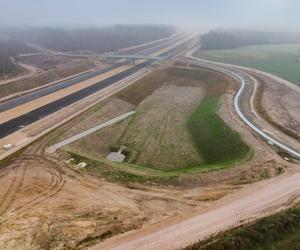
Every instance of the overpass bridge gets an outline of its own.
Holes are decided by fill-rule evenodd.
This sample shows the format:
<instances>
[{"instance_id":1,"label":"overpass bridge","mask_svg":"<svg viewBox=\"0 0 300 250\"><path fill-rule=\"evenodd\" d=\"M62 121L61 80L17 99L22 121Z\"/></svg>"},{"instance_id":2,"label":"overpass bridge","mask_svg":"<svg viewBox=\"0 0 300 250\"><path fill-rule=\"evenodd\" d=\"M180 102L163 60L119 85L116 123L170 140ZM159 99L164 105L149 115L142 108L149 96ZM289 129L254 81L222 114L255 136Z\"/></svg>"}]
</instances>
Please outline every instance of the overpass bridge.
<instances>
[{"instance_id":1,"label":"overpass bridge","mask_svg":"<svg viewBox=\"0 0 300 250\"><path fill-rule=\"evenodd\" d=\"M163 57L156 57L143 55L131 54L121 54L111 53L107 53L100 56L103 58L112 59L127 59L132 60L133 65L135 62L135 60L148 60L159 61L163 59Z\"/></svg>"}]
</instances>

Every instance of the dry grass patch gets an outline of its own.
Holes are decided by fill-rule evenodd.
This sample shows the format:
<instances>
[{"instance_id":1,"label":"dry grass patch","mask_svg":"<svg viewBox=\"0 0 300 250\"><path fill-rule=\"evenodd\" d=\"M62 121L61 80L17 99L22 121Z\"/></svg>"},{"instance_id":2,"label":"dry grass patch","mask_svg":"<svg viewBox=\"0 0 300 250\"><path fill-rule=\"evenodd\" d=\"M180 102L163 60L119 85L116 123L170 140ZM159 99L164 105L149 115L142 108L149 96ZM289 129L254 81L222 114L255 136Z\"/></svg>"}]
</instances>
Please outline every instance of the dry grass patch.
<instances>
[{"instance_id":1,"label":"dry grass patch","mask_svg":"<svg viewBox=\"0 0 300 250\"><path fill-rule=\"evenodd\" d=\"M111 151L111 147L115 146L118 143L119 139L124 132L131 118L129 118L116 124L102 129L79 140L63 148L69 151L76 151L84 153L91 153L100 154L105 156ZM67 128L62 134L62 136L58 139L61 140L68 138L95 126L112 119L118 116L134 109L134 106L126 102L116 98L113 98L106 102L99 105L90 111L90 114L86 114L82 116L80 121L70 128Z\"/></svg>"},{"instance_id":2,"label":"dry grass patch","mask_svg":"<svg viewBox=\"0 0 300 250\"><path fill-rule=\"evenodd\" d=\"M186 121L189 115L204 96L205 93L201 87L180 87L168 84L158 89L141 103L138 109L138 113L132 121L120 141L120 144L126 145L133 153L129 162L153 168L164 170L172 170L184 167L190 167L201 163L202 161L194 147L191 141L191 137L186 127Z\"/></svg>"}]
</instances>

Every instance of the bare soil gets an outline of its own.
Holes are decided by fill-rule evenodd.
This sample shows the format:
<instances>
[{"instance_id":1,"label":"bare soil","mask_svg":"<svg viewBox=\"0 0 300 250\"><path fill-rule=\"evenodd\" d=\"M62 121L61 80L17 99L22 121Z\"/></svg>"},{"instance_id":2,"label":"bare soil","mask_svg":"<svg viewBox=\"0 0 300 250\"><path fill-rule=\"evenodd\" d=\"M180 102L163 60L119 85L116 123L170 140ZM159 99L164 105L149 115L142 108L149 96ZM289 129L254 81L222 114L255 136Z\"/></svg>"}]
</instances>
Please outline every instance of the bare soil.
<instances>
[{"instance_id":1,"label":"bare soil","mask_svg":"<svg viewBox=\"0 0 300 250\"><path fill-rule=\"evenodd\" d=\"M64 56L62 55L61 55L41 54L37 55L34 55L22 56L20 60L22 62L26 64L32 65L39 68L43 69L43 66L45 66L49 65L49 68L55 68L61 65L72 62L76 61L80 61L80 58Z\"/></svg>"},{"instance_id":2,"label":"bare soil","mask_svg":"<svg viewBox=\"0 0 300 250\"><path fill-rule=\"evenodd\" d=\"M190 111L195 104L196 97L201 97L204 93L199 85L194 85L193 81L169 82L162 81L162 85L146 90L143 98L137 96L132 102L127 94L118 95L97 106L93 110L89 110L31 145L22 153L11 162L0 163L0 180L1 184L0 193L0 249L84 249L108 238L133 230L151 226L159 227L173 220L181 220L182 216L209 211L216 205L227 204L232 196L236 195L240 198L246 195L248 191L237 194L244 184L271 177L284 171L285 166L279 157L274 156L273 152L249 132L232 111L232 100L234 85L227 89L219 114L228 125L242 134L244 140L254 148L253 158L249 161L225 170L200 174L187 174L180 176L181 186L154 185L130 183L123 184L109 182L100 176L94 177L84 171L79 172L74 170L62 160L53 156L46 155L45 150L50 142L58 140L60 136L65 137L77 133L113 116L118 113L129 110L135 107L144 111L158 110L168 117L170 113L156 106L156 100L161 100L167 110L175 105L181 104L179 108L181 113L185 110ZM113 144L127 125L125 120L121 126L112 127L109 131L105 131L106 137L100 131L81 144L76 144L77 150L89 150L97 152L105 152L111 135ZM62 111L56 116L40 122L38 128L28 128L27 133L35 134L60 121L96 100L88 100ZM180 125L181 119L170 116ZM171 131L177 130L171 125ZM99 99L99 95L92 98ZM261 188L257 185L256 190ZM276 181L272 184L276 186Z\"/></svg>"},{"instance_id":3,"label":"bare soil","mask_svg":"<svg viewBox=\"0 0 300 250\"><path fill-rule=\"evenodd\" d=\"M260 108L259 111L263 117L265 117L271 124L279 129L286 134L294 139L298 140L300 143L300 115L299 102L300 94L285 85L279 83L272 79L265 76L260 75L256 75L256 77L260 82L260 88L259 86L260 95L257 95L259 99L257 101Z\"/></svg>"},{"instance_id":4,"label":"bare soil","mask_svg":"<svg viewBox=\"0 0 300 250\"><path fill-rule=\"evenodd\" d=\"M109 183L103 180L84 174L80 174L70 168L64 163L55 158L44 156L42 152L49 139L45 138L29 148L13 161L1 167L0 176L2 186L0 194L1 203L0 208L1 217L0 226L0 249L81 249L118 234L131 230L140 228L145 224L152 224L164 219L185 214L187 212L206 210L212 200L216 200L216 192L220 198L238 187L220 186L194 189L182 189L159 187L147 187L140 185L131 185L125 186L118 184ZM199 197L203 196L206 190L205 199Z\"/></svg>"}]
</instances>

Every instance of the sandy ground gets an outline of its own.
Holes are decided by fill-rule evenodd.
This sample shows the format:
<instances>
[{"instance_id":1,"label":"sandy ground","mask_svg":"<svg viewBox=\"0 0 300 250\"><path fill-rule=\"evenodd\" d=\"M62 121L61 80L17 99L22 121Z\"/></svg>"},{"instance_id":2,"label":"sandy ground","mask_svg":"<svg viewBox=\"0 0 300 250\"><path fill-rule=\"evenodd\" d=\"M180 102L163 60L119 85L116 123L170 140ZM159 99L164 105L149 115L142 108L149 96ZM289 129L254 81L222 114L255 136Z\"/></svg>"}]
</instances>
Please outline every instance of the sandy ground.
<instances>
[{"instance_id":1,"label":"sandy ground","mask_svg":"<svg viewBox=\"0 0 300 250\"><path fill-rule=\"evenodd\" d=\"M69 248L82 249L114 236L133 230L152 228L156 230L163 225L172 225L176 222L182 221L185 215L193 216L201 214L223 204L227 204L237 197L243 197L251 191L244 192L240 184L250 180L253 175L260 176L262 169L274 169L273 164L282 165L278 163L272 163L256 161L250 166L243 166L232 169L202 175L182 176L191 184L186 187L177 188L173 186L149 186L134 184L121 184L108 182L104 179L95 178L89 175L76 172L59 159L44 154L49 142L56 139L58 130L33 144L22 154L0 169L0 179L3 184L0 193L0 211L1 215L0 226L0 249L64 249ZM189 238L187 239L186 232L180 225L174 232L177 238L169 238L163 233L168 244L175 242L184 243L179 240L198 240L202 223L191 223L195 233L188 232ZM113 99L115 109L110 106L102 105L99 113L91 112L90 125L99 119L118 111L117 107L124 106L124 101ZM224 220L223 224L216 223L217 217L208 217L207 221L211 222L216 230L218 225L226 225L236 222L236 214L232 215L240 207L236 206ZM189 87L170 85L158 90L158 96L164 96L165 91L169 88L170 92L183 88L186 95L178 95L176 100L180 103L182 97L190 95ZM70 131L70 134L85 127L83 120L76 129L70 130L72 122L63 126L61 131ZM220 111L224 119L231 119L232 112ZM49 120L39 122L41 131L50 124ZM114 243L104 242L105 246L113 246L118 242L113 239ZM69 115L64 109L59 114L63 117ZM256 186L253 192L256 196L256 190L262 190L261 186ZM262 144L255 144L260 146L259 150L265 150ZM223 106L225 111L227 103L224 98ZM294 180L287 186L293 188ZM161 244L155 249L163 249ZM138 246L130 243L129 247ZM51 122L57 122L50 117ZM103 249L101 244L97 249ZM262 152L256 156L263 156ZM81 119L86 118L84 113ZM249 213L245 209L245 215ZM228 95L229 101L232 96ZM242 133L246 132L240 128ZM178 237L178 233L183 236Z\"/></svg>"},{"instance_id":2,"label":"sandy ground","mask_svg":"<svg viewBox=\"0 0 300 250\"><path fill-rule=\"evenodd\" d=\"M29 65L32 65L38 68L43 69L43 66L46 66L50 68L59 68L64 64L66 64L76 60L78 61L79 58L73 57L75 58L69 58L71 57L60 55L56 55L47 53L45 54L33 55L23 56L20 58L21 62L23 62ZM49 63L44 63L47 61L49 61Z\"/></svg>"},{"instance_id":3,"label":"sandy ground","mask_svg":"<svg viewBox=\"0 0 300 250\"><path fill-rule=\"evenodd\" d=\"M59 249L72 248L81 249L102 239L133 229L139 228L144 224L151 224L156 223L161 219L165 219L184 214L188 211L204 210L216 199L231 192L238 187L221 185L212 187L187 189L182 189L159 187L149 187L136 185L126 186L118 184L109 183L104 180L94 178L90 176L78 173L70 168L63 162L43 154L49 138L45 138L33 145L7 165L3 166L0 171L0 178L3 185L0 194L1 203L0 208L1 217L0 224L0 249Z\"/></svg>"},{"instance_id":4,"label":"sandy ground","mask_svg":"<svg viewBox=\"0 0 300 250\"><path fill-rule=\"evenodd\" d=\"M264 89L263 100L263 106L268 112L274 121L287 128L294 131L296 133L300 134L300 111L299 107L300 93L282 84L278 84L278 82L271 78L262 75L258 75L259 79L263 79L264 82L260 84L265 84Z\"/></svg>"},{"instance_id":5,"label":"sandy ground","mask_svg":"<svg viewBox=\"0 0 300 250\"><path fill-rule=\"evenodd\" d=\"M78 249L85 248L107 238L125 232L148 226L160 227L161 223L165 224L174 223L173 219L180 220L187 214L202 213L219 204L219 199L240 189L241 185L231 184L222 184L220 179L211 185L203 186L195 186L191 188L160 187L154 187L132 184L126 186L110 183L102 179L97 179L87 175L77 173L56 158L45 156L43 152L51 136L36 143L29 148L19 157L7 166L1 168L0 177L4 187L1 191L0 196L1 201L0 244L0 249L58 249L73 248ZM111 107L105 107L101 116L105 113L111 115ZM97 120L97 114L92 114L93 119ZM120 101L115 101L116 106L121 105ZM83 122L79 127L83 126Z\"/></svg>"},{"instance_id":6,"label":"sandy ground","mask_svg":"<svg viewBox=\"0 0 300 250\"><path fill-rule=\"evenodd\" d=\"M198 240L225 229L238 225L243 221L248 220L252 217L258 217L266 214L266 211L275 211L284 204L291 205L294 200L300 196L300 186L298 185L300 180L300 173L295 173L291 175L283 176L251 186L240 191L227 200L225 204L212 209L208 212L195 215L189 218L183 219L176 223L175 222L151 228L132 235L125 236L118 238L112 238L103 243L89 249L120 249L124 250L137 249L176 249L187 246Z\"/></svg>"},{"instance_id":7,"label":"sandy ground","mask_svg":"<svg viewBox=\"0 0 300 250\"><path fill-rule=\"evenodd\" d=\"M225 197L215 208L206 213L196 214L185 219L175 220L167 224L163 223L158 226L148 228L139 232L109 239L106 242L90 249L174 249L183 247L209 235L249 220L249 219L267 214L266 212L275 211L279 208L285 205L290 206L300 194L300 186L298 185L300 177L299 168L294 168L294 173L285 174L277 178L255 184L251 186L244 188L233 195ZM228 121L228 115L235 115L227 112L221 108L220 114L224 120ZM248 133L243 133L244 140L254 140L250 138ZM231 98L227 99L229 107L232 107ZM260 143L262 149L264 145ZM270 153L270 149L265 151Z\"/></svg>"},{"instance_id":8,"label":"sandy ground","mask_svg":"<svg viewBox=\"0 0 300 250\"><path fill-rule=\"evenodd\" d=\"M242 107L247 116L266 132L276 138L284 142L286 142L298 152L300 149L299 139L297 140L295 135L299 134L299 119L300 113L297 107L298 99L300 95L286 86L275 81L270 78L266 78L262 76L253 75L258 84L258 87L256 91L261 91L252 98L251 97L253 89L253 82L248 86L243 97ZM259 108L257 102L261 102L263 109L263 114L259 109L254 113L250 110L253 108L247 100L251 100L254 99L254 104L255 108ZM290 130L295 134L290 135L285 132L285 130ZM283 129L275 126L269 120L280 125ZM258 94L262 95L262 97L258 98ZM245 77L249 79L249 74Z\"/></svg>"},{"instance_id":9,"label":"sandy ground","mask_svg":"<svg viewBox=\"0 0 300 250\"><path fill-rule=\"evenodd\" d=\"M181 176L188 180L189 186L178 188L171 186L154 186L111 183L101 178L95 178L86 174L76 172L62 161L52 156L44 155L49 142L56 139L58 131L48 135L33 144L12 161L1 165L0 172L1 185L0 194L0 249L83 249L102 241L95 249L100 249L116 247L120 249L141 249L149 244L149 249L172 249L183 246L208 234L236 224L250 216L257 216L262 211L269 211L286 202L291 203L295 195L299 194L299 181L300 177L298 173L288 173L276 178L251 185L241 185L241 183L269 177L278 174L277 167L293 166L277 157L271 150L252 135L243 124L234 122L238 120L231 108L233 91L231 89L225 96L220 115L231 126L236 126L248 142L255 146L254 156L251 162L231 169L200 175ZM88 104L92 105L100 97L96 95L52 116L25 130L29 133L37 134L69 116ZM68 130L73 124L63 124L62 131ZM133 230L131 234L120 235L117 239L112 237ZM100 93L105 96L113 91L110 89ZM136 234L133 234L142 229L141 233Z\"/></svg>"}]
</instances>

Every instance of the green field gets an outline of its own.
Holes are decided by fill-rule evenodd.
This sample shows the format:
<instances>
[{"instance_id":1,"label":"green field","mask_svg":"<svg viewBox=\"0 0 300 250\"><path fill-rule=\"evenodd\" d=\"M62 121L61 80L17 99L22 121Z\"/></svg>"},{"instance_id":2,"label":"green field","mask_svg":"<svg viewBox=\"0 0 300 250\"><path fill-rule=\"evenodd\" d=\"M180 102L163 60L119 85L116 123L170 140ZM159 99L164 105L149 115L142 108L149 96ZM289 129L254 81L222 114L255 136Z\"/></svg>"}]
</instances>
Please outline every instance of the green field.
<instances>
[{"instance_id":1,"label":"green field","mask_svg":"<svg viewBox=\"0 0 300 250\"><path fill-rule=\"evenodd\" d=\"M235 250L296 250L300 249L300 208L298 207L284 212L281 212L272 216L262 219L249 225L239 227L235 229L222 233L207 240L200 241L191 246L186 248L185 250L228 250L226 249Z\"/></svg>"},{"instance_id":2,"label":"green field","mask_svg":"<svg viewBox=\"0 0 300 250\"><path fill-rule=\"evenodd\" d=\"M232 130L226 124L216 113L219 107L219 97L210 97L198 106L197 110L192 114L187 123L195 145L199 153L207 164L223 164L227 162L233 162L245 158L249 152L249 148L241 139L238 133Z\"/></svg>"},{"instance_id":3,"label":"green field","mask_svg":"<svg viewBox=\"0 0 300 250\"><path fill-rule=\"evenodd\" d=\"M236 49L218 50L199 50L195 55L201 58L215 61L227 63L249 67L261 70L281 77L298 85L300 85L300 59L299 55L300 45L299 43L295 44L288 44L268 45L264 45L244 47Z\"/></svg>"}]
</instances>

